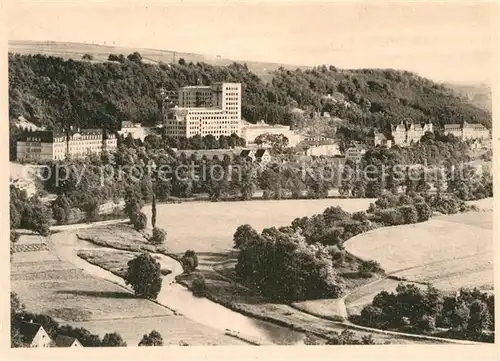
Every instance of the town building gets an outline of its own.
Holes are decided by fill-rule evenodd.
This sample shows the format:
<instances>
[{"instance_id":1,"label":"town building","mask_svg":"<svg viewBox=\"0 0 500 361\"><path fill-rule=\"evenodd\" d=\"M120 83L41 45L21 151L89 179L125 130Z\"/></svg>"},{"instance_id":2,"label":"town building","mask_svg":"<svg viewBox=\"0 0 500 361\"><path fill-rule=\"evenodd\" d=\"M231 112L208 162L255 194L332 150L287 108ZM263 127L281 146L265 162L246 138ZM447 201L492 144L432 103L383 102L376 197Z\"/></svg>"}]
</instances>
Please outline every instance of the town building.
<instances>
[{"instance_id":1,"label":"town building","mask_svg":"<svg viewBox=\"0 0 500 361\"><path fill-rule=\"evenodd\" d=\"M245 158L249 158L253 161L255 162L266 163L270 161L271 161L271 156L267 148L259 148L257 149L243 149L240 154L240 157Z\"/></svg>"},{"instance_id":2,"label":"town building","mask_svg":"<svg viewBox=\"0 0 500 361\"><path fill-rule=\"evenodd\" d=\"M83 347L77 338L63 335L57 335L54 341L53 345L56 347Z\"/></svg>"},{"instance_id":3,"label":"town building","mask_svg":"<svg viewBox=\"0 0 500 361\"><path fill-rule=\"evenodd\" d=\"M452 134L456 137L462 140L473 139L490 139L490 132L484 125L480 124L470 124L466 122L461 123L463 124L444 124L444 131L445 135Z\"/></svg>"},{"instance_id":4,"label":"town building","mask_svg":"<svg viewBox=\"0 0 500 361\"><path fill-rule=\"evenodd\" d=\"M63 132L55 131L27 131L20 136L17 141L17 160L27 162L58 160L64 159L67 154L76 158L85 156L90 153L100 153L104 151L115 151L117 147L117 140L114 134L108 134L100 129L85 129L81 130L77 129L76 131L70 131L67 135Z\"/></svg>"},{"instance_id":5,"label":"town building","mask_svg":"<svg viewBox=\"0 0 500 361\"><path fill-rule=\"evenodd\" d=\"M130 134L135 139L139 139L143 142L147 135L154 134L151 129L150 127L145 127L144 125L143 127L141 123L136 123L129 121L122 121L121 128L122 129L118 131L118 134L123 135L121 136L126 137Z\"/></svg>"},{"instance_id":6,"label":"town building","mask_svg":"<svg viewBox=\"0 0 500 361\"><path fill-rule=\"evenodd\" d=\"M408 146L419 141L426 132L433 132L433 127L432 123L424 124L419 124L407 123L402 121L402 122L394 127L393 128L391 133L394 141L394 145L401 146Z\"/></svg>"},{"instance_id":7,"label":"town building","mask_svg":"<svg viewBox=\"0 0 500 361\"><path fill-rule=\"evenodd\" d=\"M178 105L166 111L164 122L165 134L174 137L184 137L189 138L198 134L203 137L210 134L218 138L222 135L227 136L234 134L241 136L241 83L217 83L210 86L190 86L179 89L178 94Z\"/></svg>"},{"instance_id":8,"label":"town building","mask_svg":"<svg viewBox=\"0 0 500 361\"><path fill-rule=\"evenodd\" d=\"M242 121L241 137L245 140L247 146L255 145L255 139L261 135L267 134L278 135L282 135L288 139L288 146L293 147L297 145L300 141L300 135L291 130L290 126L278 125L274 125L266 124L262 119L259 123L253 124L248 122Z\"/></svg>"},{"instance_id":9,"label":"town building","mask_svg":"<svg viewBox=\"0 0 500 361\"><path fill-rule=\"evenodd\" d=\"M35 323L32 321L29 322L25 321L21 321L19 326L19 330L22 336L23 340L28 346L33 348L38 347L51 347L52 340L46 331L41 324Z\"/></svg>"},{"instance_id":10,"label":"town building","mask_svg":"<svg viewBox=\"0 0 500 361\"><path fill-rule=\"evenodd\" d=\"M361 161L362 157L366 153L366 149L362 146L359 144L354 144L347 148L345 152L345 156L346 160L349 160L357 162Z\"/></svg>"},{"instance_id":11,"label":"town building","mask_svg":"<svg viewBox=\"0 0 500 361\"><path fill-rule=\"evenodd\" d=\"M325 137L310 137L305 140L299 143L297 147L304 155L313 156L324 156L331 157L336 156L341 154L339 146L334 139L330 139Z\"/></svg>"},{"instance_id":12,"label":"town building","mask_svg":"<svg viewBox=\"0 0 500 361\"><path fill-rule=\"evenodd\" d=\"M382 133L375 131L370 139L369 145L370 144L374 146L380 146L384 147L389 148L392 146L392 141L389 139Z\"/></svg>"}]
</instances>

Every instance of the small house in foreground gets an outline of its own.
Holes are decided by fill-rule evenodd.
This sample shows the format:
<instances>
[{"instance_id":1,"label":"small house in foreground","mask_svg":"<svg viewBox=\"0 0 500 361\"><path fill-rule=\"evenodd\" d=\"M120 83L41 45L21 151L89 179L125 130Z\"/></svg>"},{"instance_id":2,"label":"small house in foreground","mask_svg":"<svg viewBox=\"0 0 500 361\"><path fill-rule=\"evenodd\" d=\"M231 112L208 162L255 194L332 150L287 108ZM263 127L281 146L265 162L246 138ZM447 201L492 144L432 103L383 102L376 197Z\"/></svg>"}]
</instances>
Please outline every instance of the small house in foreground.
<instances>
[{"instance_id":1,"label":"small house in foreground","mask_svg":"<svg viewBox=\"0 0 500 361\"><path fill-rule=\"evenodd\" d=\"M67 336L63 335L57 335L56 339L54 341L54 346L57 347L82 347L81 343L74 337Z\"/></svg>"},{"instance_id":2,"label":"small house in foreground","mask_svg":"<svg viewBox=\"0 0 500 361\"><path fill-rule=\"evenodd\" d=\"M28 347L51 347L52 340L41 324L36 323L32 322L28 322L22 321L20 325L19 329L24 341Z\"/></svg>"}]
</instances>

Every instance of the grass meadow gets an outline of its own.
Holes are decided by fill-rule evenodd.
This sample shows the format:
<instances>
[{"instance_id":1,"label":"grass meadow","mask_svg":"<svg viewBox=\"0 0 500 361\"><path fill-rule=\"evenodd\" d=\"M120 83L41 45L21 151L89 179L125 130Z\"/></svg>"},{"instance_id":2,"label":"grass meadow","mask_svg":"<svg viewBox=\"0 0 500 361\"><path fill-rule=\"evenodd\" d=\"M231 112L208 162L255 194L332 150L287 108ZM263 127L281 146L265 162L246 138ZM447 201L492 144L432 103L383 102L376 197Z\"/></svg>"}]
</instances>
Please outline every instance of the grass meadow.
<instances>
[{"instance_id":1,"label":"grass meadow","mask_svg":"<svg viewBox=\"0 0 500 361\"><path fill-rule=\"evenodd\" d=\"M175 253L182 253L188 249L192 249L198 252L225 252L232 247L232 237L238 226L245 224L249 224L259 231L267 227L289 225L296 217L310 216L321 213L330 206L340 206L345 210L351 212L366 210L374 199L322 199L320 200L253 201L239 202L203 202L171 204L162 204L157 206L157 226L163 228L168 232L166 246L170 250ZM146 206L143 210L150 221L151 216L151 206Z\"/></svg>"},{"instance_id":2,"label":"grass meadow","mask_svg":"<svg viewBox=\"0 0 500 361\"><path fill-rule=\"evenodd\" d=\"M357 256L377 260L387 273L395 277L420 284L431 284L449 294L463 287L472 288L477 287L484 291L492 291L494 282L493 259L493 211L480 211L460 214L440 216L423 223L378 229L355 237L345 243L347 251ZM350 314L359 312L363 306L371 302L374 296L382 290L393 292L400 281L389 279L384 279L356 290L345 299L347 308Z\"/></svg>"}]
</instances>

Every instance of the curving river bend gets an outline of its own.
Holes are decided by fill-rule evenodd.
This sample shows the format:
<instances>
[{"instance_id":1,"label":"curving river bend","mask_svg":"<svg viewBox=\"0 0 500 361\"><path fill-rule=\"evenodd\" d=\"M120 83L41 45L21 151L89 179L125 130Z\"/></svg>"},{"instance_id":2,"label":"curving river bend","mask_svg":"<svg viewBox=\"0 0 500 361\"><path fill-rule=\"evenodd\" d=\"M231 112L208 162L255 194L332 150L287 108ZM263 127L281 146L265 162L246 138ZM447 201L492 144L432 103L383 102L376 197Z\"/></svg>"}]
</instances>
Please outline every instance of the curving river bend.
<instances>
[{"instance_id":1,"label":"curving river bend","mask_svg":"<svg viewBox=\"0 0 500 361\"><path fill-rule=\"evenodd\" d=\"M286 328L240 314L205 298L198 298L182 285L175 283L175 277L183 272L181 264L167 256L160 254L154 255L163 267L171 269L172 273L163 278L162 288L157 299L158 303L182 314L186 317L194 321L221 331L230 330L253 341L257 341L262 344L282 344L295 345L302 344L304 335ZM101 247L80 239L76 238L76 229L88 227L93 225L81 225L75 226L54 227L61 232L52 234L49 241L60 260L66 261L84 270L93 276L107 280L130 290L123 279L104 269L89 263L77 255L78 250L89 249L99 249L105 252L113 249Z\"/></svg>"}]
</instances>

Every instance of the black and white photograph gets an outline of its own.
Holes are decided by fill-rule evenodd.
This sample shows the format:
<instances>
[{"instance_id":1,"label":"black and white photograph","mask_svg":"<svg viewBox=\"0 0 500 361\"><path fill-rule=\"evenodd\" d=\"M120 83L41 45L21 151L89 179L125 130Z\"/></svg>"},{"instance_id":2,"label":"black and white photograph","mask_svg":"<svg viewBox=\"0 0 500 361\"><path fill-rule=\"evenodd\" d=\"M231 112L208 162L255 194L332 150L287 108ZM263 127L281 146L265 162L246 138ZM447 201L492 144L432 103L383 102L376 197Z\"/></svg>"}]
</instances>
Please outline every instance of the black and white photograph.
<instances>
[{"instance_id":1,"label":"black and white photograph","mask_svg":"<svg viewBox=\"0 0 500 361\"><path fill-rule=\"evenodd\" d=\"M494 250L494 156L494 92L498 67L498 2L366 2L121 1L74 1L39 1L6 2L6 90L8 123L2 144L8 160L9 187L10 257L4 273L10 289L10 353L22 348L72 348L202 346L292 346L304 353L324 346L323 357L333 357L343 346L391 353L392 346L437 346L445 356L453 346L492 350L495 343ZM246 349L238 348L231 359L243 358Z\"/></svg>"}]
</instances>

